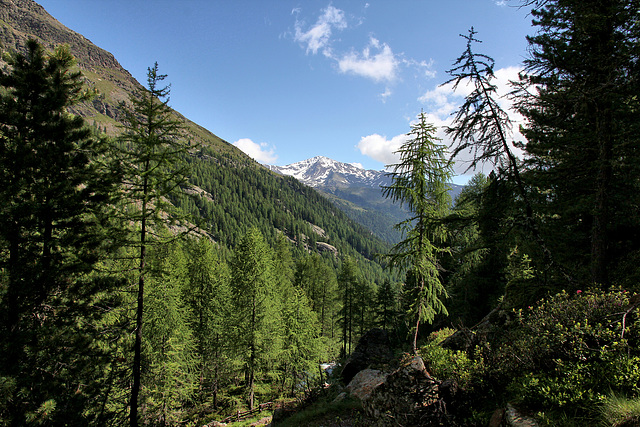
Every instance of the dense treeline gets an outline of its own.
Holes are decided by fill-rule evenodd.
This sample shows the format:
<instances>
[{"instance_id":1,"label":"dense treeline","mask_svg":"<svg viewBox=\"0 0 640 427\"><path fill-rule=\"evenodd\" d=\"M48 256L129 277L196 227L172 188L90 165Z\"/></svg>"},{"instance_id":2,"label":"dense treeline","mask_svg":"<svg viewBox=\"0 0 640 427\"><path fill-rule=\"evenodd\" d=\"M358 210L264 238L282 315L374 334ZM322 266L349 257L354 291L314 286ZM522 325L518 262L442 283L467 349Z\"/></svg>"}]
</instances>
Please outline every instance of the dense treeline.
<instances>
[{"instance_id":1,"label":"dense treeline","mask_svg":"<svg viewBox=\"0 0 640 427\"><path fill-rule=\"evenodd\" d=\"M376 309L374 298L379 285L393 280L372 257L385 248L314 191L292 179L280 177L248 160L190 144L167 104L168 87L163 87L157 64L148 70L148 85L122 106L125 121L118 139L110 139L87 127L81 118L67 113L67 108L93 95L82 90L81 74L70 72L74 60L64 46L50 53L31 40L27 53L7 56L10 67L0 77L3 90L0 100L0 147L2 175L1 252L0 424L7 425L36 424L171 425L190 420L203 422L260 402L303 394L319 380L318 362L335 360L340 351L351 347L361 334L379 321L390 326L389 314ZM348 270L348 295L341 294L338 277ZM318 252L315 242L329 242L337 251ZM383 305L397 297L387 292Z\"/></svg>"},{"instance_id":2,"label":"dense treeline","mask_svg":"<svg viewBox=\"0 0 640 427\"><path fill-rule=\"evenodd\" d=\"M291 178L277 176L245 158L190 144L168 106L157 65L149 69L147 88L131 98L121 136L114 141L86 127L81 118L69 114L67 108L91 95L82 91L80 74L70 71L74 59L64 47L47 54L36 42L29 42L27 53L8 56L9 67L0 74L0 322L0 423L7 425L35 424L166 425L206 421L267 400L300 395L322 380L317 364L349 354L360 336L373 325L389 330L403 349L422 354L433 375L458 381L463 405L454 419L464 424L485 424L496 407L508 401L525 406L549 424L592 425L603 402L638 402L640 371L637 263L640 252L639 99L639 1L532 0L534 23L541 31L529 38L530 55L513 92L515 107L525 118L524 141L510 141L512 122L497 100L492 59L475 51L478 40L473 28L465 38L467 46L450 71L451 83L471 88L447 132L454 141L453 154L472 152L472 165L493 164L490 176L476 175L452 205L447 193L451 167L424 113L412 126L384 194L406 207L412 216L398 225L403 237L391 250L357 226L318 193ZM373 260L378 253L396 269L392 275ZM514 155L516 146L524 152L522 160ZM329 244L338 252L316 250Z\"/></svg>"},{"instance_id":3,"label":"dense treeline","mask_svg":"<svg viewBox=\"0 0 640 427\"><path fill-rule=\"evenodd\" d=\"M432 276L427 295L442 292L441 284L449 296L444 301L448 314L442 313L423 333L448 325L464 329L439 344L455 331L447 329L435 334L421 350L433 374L454 379L463 386L462 399L475 404L457 408L460 422L486 425L496 407L507 402L523 406L547 425L595 425L603 420L607 426L639 422L637 381L640 368L638 346L638 300L637 263L640 247L638 127L640 120L638 67L640 55L639 1L523 1L532 8L533 22L539 32L528 38L530 55L511 94L515 109L526 118L521 130L524 141L511 141L512 125L509 113L501 108L494 79L494 61L477 50L479 41L473 28L465 38L466 47L450 71L452 85L470 89L446 133L453 139L453 159L460 153L472 153L471 168L489 163L495 168L488 176L476 175L446 214L432 215L424 256L414 261L412 271L434 263L439 273ZM406 283L421 292L423 286L408 277ZM426 306L438 311L442 299ZM435 166L425 175L432 176L443 169ZM401 255L412 256L417 249L410 249ZM430 188L436 188L437 180L431 177ZM429 138L423 139L424 148L429 146ZM525 154L517 158L516 147Z\"/></svg>"}]
</instances>

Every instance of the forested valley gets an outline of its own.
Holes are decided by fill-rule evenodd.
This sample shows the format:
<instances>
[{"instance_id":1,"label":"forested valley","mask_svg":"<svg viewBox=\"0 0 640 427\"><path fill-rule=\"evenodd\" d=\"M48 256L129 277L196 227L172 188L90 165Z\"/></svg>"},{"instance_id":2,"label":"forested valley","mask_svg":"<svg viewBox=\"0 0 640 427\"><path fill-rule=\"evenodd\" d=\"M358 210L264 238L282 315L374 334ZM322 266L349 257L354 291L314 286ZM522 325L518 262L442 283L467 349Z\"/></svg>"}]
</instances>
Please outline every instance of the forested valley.
<instances>
[{"instance_id":1,"label":"forested valley","mask_svg":"<svg viewBox=\"0 0 640 427\"><path fill-rule=\"evenodd\" d=\"M640 1L523 0L520 6L529 8L537 33L528 37L529 53L512 93L514 107L525 119L522 141L511 141L513 123L498 101L493 59L479 52L481 35L472 28L460 39L461 55L453 59L448 83L470 89L446 133L454 145L445 147L424 112L412 124L382 194L410 211L410 218L397 225L402 240L391 248L325 198L292 178L276 175L169 108L169 79L158 64L150 64L145 85L121 84L127 100L118 102L105 96L106 73L122 84L125 71L87 62L73 38L66 44L44 40L42 33L23 38L24 29L5 37L0 82L0 425L205 425L267 402L314 404L322 424L350 414L350 425L485 425L503 420L505 408L517 407L543 425L637 425L640 421L640 268L640 99ZM392 407L382 410L353 398L337 399L343 388L338 367L331 376L319 367L324 362L345 363L363 334L379 327L393 349L393 359L371 366L391 376L422 359L431 389L405 396L418 399L408 412ZM466 153L472 153L470 169L489 163L490 174L477 174L454 201L448 194L453 162ZM317 425L310 418L287 425Z\"/></svg>"}]
</instances>

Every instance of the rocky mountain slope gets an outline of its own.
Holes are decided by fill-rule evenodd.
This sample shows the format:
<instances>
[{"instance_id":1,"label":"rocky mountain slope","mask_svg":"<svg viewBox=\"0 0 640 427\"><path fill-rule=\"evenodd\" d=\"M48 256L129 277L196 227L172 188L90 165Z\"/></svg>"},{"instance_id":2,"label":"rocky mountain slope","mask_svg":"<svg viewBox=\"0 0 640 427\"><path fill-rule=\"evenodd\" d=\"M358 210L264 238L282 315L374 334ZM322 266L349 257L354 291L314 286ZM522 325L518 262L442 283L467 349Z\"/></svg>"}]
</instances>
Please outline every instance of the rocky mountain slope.
<instances>
[{"instance_id":1,"label":"rocky mountain slope","mask_svg":"<svg viewBox=\"0 0 640 427\"><path fill-rule=\"evenodd\" d=\"M359 257L382 277L381 267L371 261L371 254L384 251L385 245L368 231L351 220L314 190L304 186L292 179L268 171L232 145L174 111L176 118L184 123L186 130L185 137L196 147L189 162L192 168L191 189L184 189L200 196L195 199L174 200L182 209L194 215L203 217L213 239L230 247L251 227L258 227L272 244L279 233L284 233L301 247L305 246L304 238L311 242L330 244L341 254ZM129 102L129 97L143 87L118 62L112 54L96 46L83 36L67 28L32 0L0 0L0 48L5 52L25 52L26 41L32 37L49 49L65 43L77 60L77 68L82 72L87 87L96 91L99 95L91 101L75 107L72 112L84 117L87 123L112 136L119 134L122 115L121 104ZM315 237L314 229L323 229L324 235ZM0 62L0 70L7 71L7 64Z\"/></svg>"},{"instance_id":2,"label":"rocky mountain slope","mask_svg":"<svg viewBox=\"0 0 640 427\"><path fill-rule=\"evenodd\" d=\"M266 166L271 170L287 176L291 176L303 183L318 190L353 219L368 228L380 238L390 243L396 243L401 237L399 232L394 229L394 225L406 219L408 215L407 211L398 204L394 204L383 196L381 186L391 185L391 180L384 171L366 170L352 164L339 162L322 156L317 156L312 158L284 166ZM462 190L463 186L452 184L451 194L454 199Z\"/></svg>"},{"instance_id":3,"label":"rocky mountain slope","mask_svg":"<svg viewBox=\"0 0 640 427\"><path fill-rule=\"evenodd\" d=\"M83 116L89 123L112 135L118 134L118 126L122 118L119 106L121 102L128 102L130 94L141 88L140 83L135 80L130 73L119 64L114 55L100 48L80 34L66 27L49 14L44 8L32 0L0 0L0 46L3 51L12 51L25 52L26 41L30 38L34 38L48 49L52 49L56 46L66 43L77 60L77 66L84 75L86 87L97 90L98 96L91 101L75 107L73 113ZM203 144L223 152L231 153L242 158L246 157L242 152L212 133L175 112L176 116L188 127L188 138L194 143ZM0 67L7 66L0 59Z\"/></svg>"},{"instance_id":4,"label":"rocky mountain slope","mask_svg":"<svg viewBox=\"0 0 640 427\"><path fill-rule=\"evenodd\" d=\"M270 169L284 175L292 176L305 184L315 188L330 187L339 187L343 188L356 187L365 187L378 189L383 185L389 185L390 181L382 171L366 170L354 165L333 160L323 156L317 156L310 159L305 160L285 166L266 166Z\"/></svg>"}]
</instances>

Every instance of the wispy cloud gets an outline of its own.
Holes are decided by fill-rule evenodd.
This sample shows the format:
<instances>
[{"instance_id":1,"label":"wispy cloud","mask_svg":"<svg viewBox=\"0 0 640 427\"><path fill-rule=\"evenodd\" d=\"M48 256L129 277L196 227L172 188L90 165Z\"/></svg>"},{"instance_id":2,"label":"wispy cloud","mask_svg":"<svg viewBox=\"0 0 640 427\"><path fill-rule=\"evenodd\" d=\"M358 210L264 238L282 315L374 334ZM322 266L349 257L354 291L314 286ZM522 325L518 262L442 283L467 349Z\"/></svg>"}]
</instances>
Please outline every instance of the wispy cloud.
<instances>
[{"instance_id":1,"label":"wispy cloud","mask_svg":"<svg viewBox=\"0 0 640 427\"><path fill-rule=\"evenodd\" d=\"M432 62L420 61L404 58L403 54L394 52L390 45L370 35L368 44L362 49L353 47L340 49L336 46L340 40L335 37L336 32L350 28L357 28L362 24L363 18L347 17L344 11L330 4L322 10L314 24L310 25L297 18L302 14L302 10L298 8L293 10L291 14L296 15L294 41L300 44L307 54L315 55L320 53L334 62L339 72L365 78L377 83L384 83L389 84L397 82L400 78L401 70L409 68L419 70L420 76L429 78L435 76ZM383 102L392 94L388 88L381 96ZM365 9L369 7L367 2Z\"/></svg>"},{"instance_id":2,"label":"wispy cloud","mask_svg":"<svg viewBox=\"0 0 640 427\"><path fill-rule=\"evenodd\" d=\"M322 51L325 56L331 56L331 50L330 46L332 33L334 29L341 30L347 28L347 22L343 11L331 5L324 9L322 14L318 19L315 24L306 30L303 30L304 22L296 21L294 40L302 45L306 47L306 53L312 52L315 55L318 51ZM294 9L292 13L298 14L301 9Z\"/></svg>"},{"instance_id":3,"label":"wispy cloud","mask_svg":"<svg viewBox=\"0 0 640 427\"><path fill-rule=\"evenodd\" d=\"M259 144L255 143L250 139L246 138L243 138L236 141L232 144L249 156L260 163L268 163L266 164L274 163L278 157L275 153L275 147L263 142Z\"/></svg>"},{"instance_id":4,"label":"wispy cloud","mask_svg":"<svg viewBox=\"0 0 640 427\"><path fill-rule=\"evenodd\" d=\"M470 86L460 85L455 92L453 86L449 85L438 86L424 93L418 100L423 105L428 122L436 126L438 130L436 136L441 139L442 144L451 147L452 143L444 131L446 127L452 124L453 114L464 101L464 97L470 93L472 89ZM362 154L387 165L394 164L400 160L395 151L408 139L405 134L395 136L390 138L376 134L372 134L361 138L360 142L356 146ZM497 86L498 104L508 113L513 125L512 133L509 137L509 141L523 141L524 137L517 131L524 120L522 116L512 110L512 101L506 95L511 91L510 81L518 80L518 72L522 70L517 67L507 67L495 71L495 78L492 82ZM472 158L471 153L460 153L453 168L457 174L463 174ZM490 164L482 166L485 173L492 169ZM522 152L513 146L514 154L521 156ZM413 118L409 120L407 131L408 133L410 124L417 119Z\"/></svg>"},{"instance_id":5,"label":"wispy cloud","mask_svg":"<svg viewBox=\"0 0 640 427\"><path fill-rule=\"evenodd\" d=\"M380 94L380 98L381 98L383 103L386 103L386 100L391 96L393 92L392 91L389 87L386 87L384 92Z\"/></svg>"},{"instance_id":6,"label":"wispy cloud","mask_svg":"<svg viewBox=\"0 0 640 427\"><path fill-rule=\"evenodd\" d=\"M343 73L353 74L368 78L378 82L384 81L388 82L395 81L399 62L389 46L385 43L381 43L376 39L371 37L368 46L363 49L361 53L351 52L342 56L338 61L339 70ZM371 53L375 51L378 53Z\"/></svg>"}]
</instances>

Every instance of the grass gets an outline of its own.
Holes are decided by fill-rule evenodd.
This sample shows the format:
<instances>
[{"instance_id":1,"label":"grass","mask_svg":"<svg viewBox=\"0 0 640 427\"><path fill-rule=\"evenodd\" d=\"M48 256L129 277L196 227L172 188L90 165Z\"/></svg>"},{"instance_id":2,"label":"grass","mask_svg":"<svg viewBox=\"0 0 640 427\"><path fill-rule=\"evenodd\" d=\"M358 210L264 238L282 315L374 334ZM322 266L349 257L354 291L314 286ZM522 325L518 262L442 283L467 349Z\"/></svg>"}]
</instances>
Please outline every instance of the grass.
<instances>
[{"instance_id":1,"label":"grass","mask_svg":"<svg viewBox=\"0 0 640 427\"><path fill-rule=\"evenodd\" d=\"M640 399L633 399L611 394L604 402L601 408L602 426L608 426L619 427L626 426L640 426Z\"/></svg>"},{"instance_id":2,"label":"grass","mask_svg":"<svg viewBox=\"0 0 640 427\"><path fill-rule=\"evenodd\" d=\"M240 421L227 423L227 427L246 427L262 419L262 418L269 417L273 414L272 413L271 411L263 411L250 418Z\"/></svg>"},{"instance_id":3,"label":"grass","mask_svg":"<svg viewBox=\"0 0 640 427\"><path fill-rule=\"evenodd\" d=\"M302 426L309 427L324 426L324 427L349 425L350 426L368 426L370 423L365 420L361 405L359 401L353 398L347 397L341 401L333 402L334 396L321 398L303 410L295 413L287 418L274 424L278 427L297 427Z\"/></svg>"}]
</instances>

